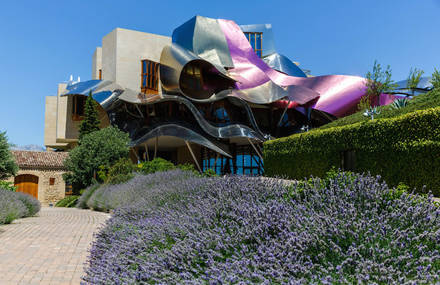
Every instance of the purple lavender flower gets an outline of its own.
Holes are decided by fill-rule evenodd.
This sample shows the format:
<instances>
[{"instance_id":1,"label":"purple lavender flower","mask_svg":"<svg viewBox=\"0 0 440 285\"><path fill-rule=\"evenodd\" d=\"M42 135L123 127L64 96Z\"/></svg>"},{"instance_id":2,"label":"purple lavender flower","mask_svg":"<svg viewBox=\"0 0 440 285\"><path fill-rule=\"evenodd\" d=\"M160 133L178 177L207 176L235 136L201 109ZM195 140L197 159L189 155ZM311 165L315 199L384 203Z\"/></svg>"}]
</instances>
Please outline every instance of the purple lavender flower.
<instances>
[{"instance_id":1,"label":"purple lavender flower","mask_svg":"<svg viewBox=\"0 0 440 285\"><path fill-rule=\"evenodd\" d=\"M97 236L92 248L83 281L88 284L230 284L278 284L391 283L399 284L413 282L440 283L440 220L437 208L430 199L411 194L395 195L380 178L363 175L350 176L341 174L324 184L316 178L312 184L296 183L290 186L275 179L249 177L201 178L179 170L138 176L125 184L106 186L95 191L89 202L91 206L105 210L114 209L114 214Z\"/></svg>"}]
</instances>

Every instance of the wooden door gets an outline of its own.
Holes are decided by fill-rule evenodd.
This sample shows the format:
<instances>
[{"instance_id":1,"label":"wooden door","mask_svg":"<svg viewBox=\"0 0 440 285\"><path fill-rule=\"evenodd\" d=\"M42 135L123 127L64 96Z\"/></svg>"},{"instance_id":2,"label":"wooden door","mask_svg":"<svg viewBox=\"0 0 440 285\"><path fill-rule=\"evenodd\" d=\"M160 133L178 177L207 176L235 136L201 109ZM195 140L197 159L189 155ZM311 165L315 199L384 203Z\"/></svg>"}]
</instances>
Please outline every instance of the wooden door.
<instances>
[{"instance_id":1,"label":"wooden door","mask_svg":"<svg viewBox=\"0 0 440 285\"><path fill-rule=\"evenodd\" d=\"M20 175L15 177L14 184L17 188L17 192L21 192L26 193L33 196L37 199L38 199L38 177L33 175L27 174L23 175Z\"/></svg>"}]
</instances>

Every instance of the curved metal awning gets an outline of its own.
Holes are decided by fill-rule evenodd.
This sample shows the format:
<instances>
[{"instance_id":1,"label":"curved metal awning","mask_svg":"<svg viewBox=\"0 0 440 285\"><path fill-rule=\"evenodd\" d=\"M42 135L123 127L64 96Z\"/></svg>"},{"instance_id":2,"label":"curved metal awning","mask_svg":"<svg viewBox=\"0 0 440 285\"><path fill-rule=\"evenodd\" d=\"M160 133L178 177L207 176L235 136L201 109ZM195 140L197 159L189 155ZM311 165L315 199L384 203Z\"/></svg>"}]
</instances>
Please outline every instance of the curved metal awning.
<instances>
[{"instance_id":1,"label":"curved metal awning","mask_svg":"<svg viewBox=\"0 0 440 285\"><path fill-rule=\"evenodd\" d=\"M147 133L138 139L131 142L130 145L132 147L140 146L145 143L152 138L169 136L170 137L174 137L206 147L220 154L228 157L232 157L226 148L217 143L212 141L200 134L195 131L183 126L176 124L165 124L157 127Z\"/></svg>"},{"instance_id":2,"label":"curved metal awning","mask_svg":"<svg viewBox=\"0 0 440 285\"><path fill-rule=\"evenodd\" d=\"M93 80L90 80L66 86L66 91L60 96L78 95L82 95L87 96L92 92L92 98L102 106L106 110L118 99L131 103L136 103L141 102L143 97L148 95L143 94L127 88L125 88L120 85L116 83L111 81Z\"/></svg>"}]
</instances>

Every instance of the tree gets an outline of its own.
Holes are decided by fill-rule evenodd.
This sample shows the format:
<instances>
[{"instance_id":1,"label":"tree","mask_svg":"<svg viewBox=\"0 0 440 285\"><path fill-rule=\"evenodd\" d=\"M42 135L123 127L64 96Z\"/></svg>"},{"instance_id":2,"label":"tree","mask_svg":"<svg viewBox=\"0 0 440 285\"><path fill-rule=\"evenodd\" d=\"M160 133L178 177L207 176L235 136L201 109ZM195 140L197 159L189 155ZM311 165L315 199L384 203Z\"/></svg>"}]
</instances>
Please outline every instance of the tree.
<instances>
[{"instance_id":1,"label":"tree","mask_svg":"<svg viewBox=\"0 0 440 285\"><path fill-rule=\"evenodd\" d=\"M379 99L381 94L385 93L392 92L397 86L391 78L392 76L392 72L390 67L388 64L387 69L383 70L381 65L375 61L372 72L367 72L366 77L367 80L366 85L367 89L366 92L366 96L372 100L372 105L379 105Z\"/></svg>"},{"instance_id":2,"label":"tree","mask_svg":"<svg viewBox=\"0 0 440 285\"><path fill-rule=\"evenodd\" d=\"M407 84L407 89L411 90L412 95L414 95L414 91L417 87L420 81L421 77L424 73L424 71L416 68L411 68L410 73L408 77Z\"/></svg>"},{"instance_id":3,"label":"tree","mask_svg":"<svg viewBox=\"0 0 440 285\"><path fill-rule=\"evenodd\" d=\"M79 142L81 143L82 138L86 135L92 133L92 132L100 130L100 122L98 113L96 103L92 96L92 94L90 91L89 95L86 100L85 104L84 115L84 119L81 123L79 129Z\"/></svg>"},{"instance_id":4,"label":"tree","mask_svg":"<svg viewBox=\"0 0 440 285\"><path fill-rule=\"evenodd\" d=\"M129 153L129 136L115 127L108 127L86 135L82 139L80 144L70 152L69 157L65 160L64 164L68 171L64 176L65 181L73 186L74 190L80 190L92 184L94 176L96 176L100 166L109 167L122 158L127 158Z\"/></svg>"},{"instance_id":5,"label":"tree","mask_svg":"<svg viewBox=\"0 0 440 285\"><path fill-rule=\"evenodd\" d=\"M0 180L6 178L10 176L14 176L17 172L18 171L18 167L15 161L11 152L10 151L10 144L9 144L7 139L6 132L0 132Z\"/></svg>"},{"instance_id":6,"label":"tree","mask_svg":"<svg viewBox=\"0 0 440 285\"><path fill-rule=\"evenodd\" d=\"M434 73L433 71L431 82L433 86L433 89L440 90L440 71L436 69L434 69Z\"/></svg>"}]
</instances>

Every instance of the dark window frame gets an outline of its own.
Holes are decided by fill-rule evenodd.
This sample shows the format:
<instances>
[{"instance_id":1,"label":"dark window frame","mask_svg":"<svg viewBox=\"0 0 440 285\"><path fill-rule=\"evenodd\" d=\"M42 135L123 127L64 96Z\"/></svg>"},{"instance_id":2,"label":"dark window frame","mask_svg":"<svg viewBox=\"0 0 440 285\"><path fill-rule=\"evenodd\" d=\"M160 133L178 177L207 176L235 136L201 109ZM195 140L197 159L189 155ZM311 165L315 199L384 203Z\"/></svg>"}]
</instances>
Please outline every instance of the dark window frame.
<instances>
[{"instance_id":1,"label":"dark window frame","mask_svg":"<svg viewBox=\"0 0 440 285\"><path fill-rule=\"evenodd\" d=\"M73 121L80 121L84 118L85 108L86 96L78 95L74 95L72 98L72 117Z\"/></svg>"},{"instance_id":2,"label":"dark window frame","mask_svg":"<svg viewBox=\"0 0 440 285\"><path fill-rule=\"evenodd\" d=\"M255 53L261 58L263 57L263 33L261 32L244 32L245 35L252 47ZM259 40L260 47L258 50L257 47L258 47L257 42ZM252 35L254 36L252 39ZM259 38L257 36L258 34Z\"/></svg>"},{"instance_id":3,"label":"dark window frame","mask_svg":"<svg viewBox=\"0 0 440 285\"><path fill-rule=\"evenodd\" d=\"M143 59L145 60L141 60L141 92L143 93L158 94L159 84L159 63L149 60Z\"/></svg>"}]
</instances>

